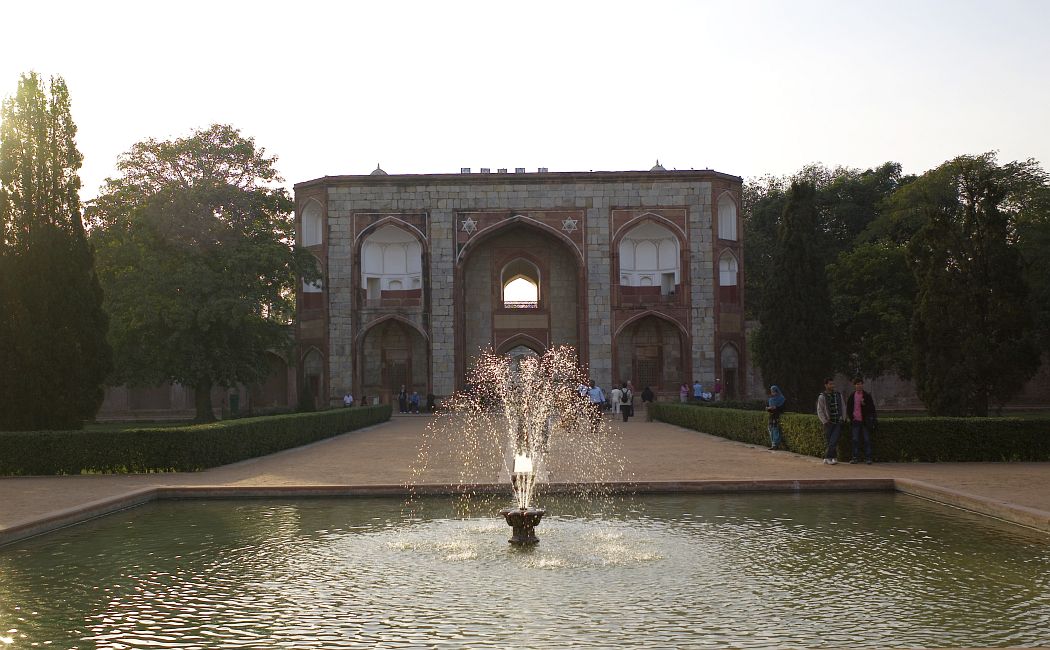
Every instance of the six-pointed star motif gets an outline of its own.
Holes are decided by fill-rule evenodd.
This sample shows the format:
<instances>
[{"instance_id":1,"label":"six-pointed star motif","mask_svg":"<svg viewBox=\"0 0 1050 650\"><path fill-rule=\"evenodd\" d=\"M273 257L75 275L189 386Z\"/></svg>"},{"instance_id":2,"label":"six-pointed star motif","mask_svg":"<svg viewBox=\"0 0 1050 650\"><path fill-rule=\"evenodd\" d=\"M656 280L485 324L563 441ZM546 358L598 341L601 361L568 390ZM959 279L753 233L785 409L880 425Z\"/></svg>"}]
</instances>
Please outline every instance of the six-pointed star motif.
<instances>
[{"instance_id":1,"label":"six-pointed star motif","mask_svg":"<svg viewBox=\"0 0 1050 650\"><path fill-rule=\"evenodd\" d=\"M462 231L468 233L472 233L476 231L477 227L477 222L469 217L462 222Z\"/></svg>"},{"instance_id":2,"label":"six-pointed star motif","mask_svg":"<svg viewBox=\"0 0 1050 650\"><path fill-rule=\"evenodd\" d=\"M562 223L562 229L566 232L570 233L577 230L577 224L578 220L569 218L566 218Z\"/></svg>"}]
</instances>

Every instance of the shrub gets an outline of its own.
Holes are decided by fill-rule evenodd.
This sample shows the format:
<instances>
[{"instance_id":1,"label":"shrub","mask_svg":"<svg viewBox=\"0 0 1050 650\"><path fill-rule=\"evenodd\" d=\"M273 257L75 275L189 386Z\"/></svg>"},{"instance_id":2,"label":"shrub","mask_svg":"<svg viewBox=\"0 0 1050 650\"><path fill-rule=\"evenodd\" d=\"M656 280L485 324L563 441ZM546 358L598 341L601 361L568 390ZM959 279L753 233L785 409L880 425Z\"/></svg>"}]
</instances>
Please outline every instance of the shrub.
<instances>
[{"instance_id":1,"label":"shrub","mask_svg":"<svg viewBox=\"0 0 1050 650\"><path fill-rule=\"evenodd\" d=\"M875 461L1050 461L1050 419L909 417L880 419L872 439ZM768 445L769 441L766 425L768 416L763 412L728 409L707 409L678 404L660 403L649 406L650 418L730 439L755 444ZM789 451L822 458L825 447L823 428L815 415L788 413L781 416L784 445ZM849 458L853 454L849 425L844 425L838 448L838 458Z\"/></svg>"},{"instance_id":2,"label":"shrub","mask_svg":"<svg viewBox=\"0 0 1050 650\"><path fill-rule=\"evenodd\" d=\"M0 432L0 475L27 475L185 471L197 471L275 452L313 442L349 431L389 420L391 411L389 405L329 410L312 413L246 418L200 425L83 431Z\"/></svg>"}]
</instances>

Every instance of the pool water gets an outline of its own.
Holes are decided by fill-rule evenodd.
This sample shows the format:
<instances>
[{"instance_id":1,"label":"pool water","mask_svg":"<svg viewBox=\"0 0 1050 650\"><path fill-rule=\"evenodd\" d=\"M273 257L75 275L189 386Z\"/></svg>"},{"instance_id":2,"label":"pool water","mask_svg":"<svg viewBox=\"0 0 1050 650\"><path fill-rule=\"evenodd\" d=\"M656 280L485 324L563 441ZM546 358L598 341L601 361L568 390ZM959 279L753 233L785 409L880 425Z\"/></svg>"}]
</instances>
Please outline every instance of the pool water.
<instances>
[{"instance_id":1,"label":"pool water","mask_svg":"<svg viewBox=\"0 0 1050 650\"><path fill-rule=\"evenodd\" d=\"M590 504L546 499L539 546L522 549L506 544L511 530L496 515L461 518L453 500L429 499L410 505L386 498L159 502L0 549L0 647L118 648L567 647L917 647L1050 645L1050 536L903 495L883 493L787 494L645 496Z\"/></svg>"}]
</instances>

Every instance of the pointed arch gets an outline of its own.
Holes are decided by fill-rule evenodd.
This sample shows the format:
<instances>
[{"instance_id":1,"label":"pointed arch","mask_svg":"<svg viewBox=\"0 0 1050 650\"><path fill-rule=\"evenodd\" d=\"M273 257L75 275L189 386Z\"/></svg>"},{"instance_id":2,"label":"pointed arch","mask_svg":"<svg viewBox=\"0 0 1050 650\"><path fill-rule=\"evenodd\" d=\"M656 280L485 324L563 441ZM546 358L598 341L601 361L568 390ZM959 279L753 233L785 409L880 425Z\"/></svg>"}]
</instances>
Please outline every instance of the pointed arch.
<instances>
[{"instance_id":1,"label":"pointed arch","mask_svg":"<svg viewBox=\"0 0 1050 650\"><path fill-rule=\"evenodd\" d=\"M358 342L362 341L369 331L382 324L393 320L405 325L419 333L426 342L429 347L430 343L430 338L426 331L412 321L398 314L386 314L364 324L355 338Z\"/></svg>"},{"instance_id":2,"label":"pointed arch","mask_svg":"<svg viewBox=\"0 0 1050 650\"><path fill-rule=\"evenodd\" d=\"M612 242L615 247L624 234L646 221L650 221L668 229L679 238L681 248L686 246L687 236L685 232L677 224L663 216L653 212L646 212L632 218L619 227L613 234Z\"/></svg>"},{"instance_id":3,"label":"pointed arch","mask_svg":"<svg viewBox=\"0 0 1050 650\"><path fill-rule=\"evenodd\" d=\"M721 193L716 204L717 208L717 231L719 239L730 241L738 241L738 214L737 203L731 192L727 190Z\"/></svg>"},{"instance_id":4,"label":"pointed arch","mask_svg":"<svg viewBox=\"0 0 1050 650\"><path fill-rule=\"evenodd\" d=\"M628 327L640 320L650 316L654 316L675 326L684 337L688 340L689 334L688 329L676 319L669 315L659 311L650 309L634 315L623 322L616 330L613 335L614 340Z\"/></svg>"},{"instance_id":5,"label":"pointed arch","mask_svg":"<svg viewBox=\"0 0 1050 650\"><path fill-rule=\"evenodd\" d=\"M427 237L425 233L413 225L394 215L388 215L365 227L355 237L355 248L359 247L362 240L367 237L375 231L386 225L391 225L402 229L416 237L420 242L421 246L425 248Z\"/></svg>"},{"instance_id":6,"label":"pointed arch","mask_svg":"<svg viewBox=\"0 0 1050 650\"><path fill-rule=\"evenodd\" d=\"M545 234L554 236L571 250L579 268L585 268L582 252L576 243L563 232L545 223L541 222L526 215L517 214L500 222L477 231L460 249L456 259L456 266L462 266L469 252L487 240L507 229L516 225L520 225L537 230Z\"/></svg>"},{"instance_id":7,"label":"pointed arch","mask_svg":"<svg viewBox=\"0 0 1050 650\"><path fill-rule=\"evenodd\" d=\"M301 224L301 240L300 244L304 247L322 245L324 236L323 220L324 209L321 203L315 198L309 198L304 203L300 212Z\"/></svg>"},{"instance_id":8,"label":"pointed arch","mask_svg":"<svg viewBox=\"0 0 1050 650\"><path fill-rule=\"evenodd\" d=\"M515 347L522 346L526 347L534 351L537 355L541 355L546 351L547 347L545 343L527 334L519 333L502 342L496 349L496 354L505 354Z\"/></svg>"}]
</instances>

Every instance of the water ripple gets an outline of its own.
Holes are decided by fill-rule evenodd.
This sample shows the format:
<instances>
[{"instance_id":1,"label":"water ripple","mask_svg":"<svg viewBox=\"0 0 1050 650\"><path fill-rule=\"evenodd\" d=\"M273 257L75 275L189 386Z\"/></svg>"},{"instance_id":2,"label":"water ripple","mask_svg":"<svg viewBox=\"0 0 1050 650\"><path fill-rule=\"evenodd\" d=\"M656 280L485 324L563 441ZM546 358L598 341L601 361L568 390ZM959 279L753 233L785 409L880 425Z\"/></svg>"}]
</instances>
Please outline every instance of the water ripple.
<instances>
[{"instance_id":1,"label":"water ripple","mask_svg":"<svg viewBox=\"0 0 1050 650\"><path fill-rule=\"evenodd\" d=\"M141 648L562 647L569 644L580 647L839 647L1008 646L1050 644L1050 541L1046 536L898 495L822 495L672 496L625 500L595 516L551 502L536 548L518 549L504 543L510 531L498 518L456 519L457 509L444 500L428 500L416 516L405 520L399 503L380 500L305 500L290 502L179 502L158 504L0 550L0 648L54 642L58 647Z\"/></svg>"}]
</instances>

